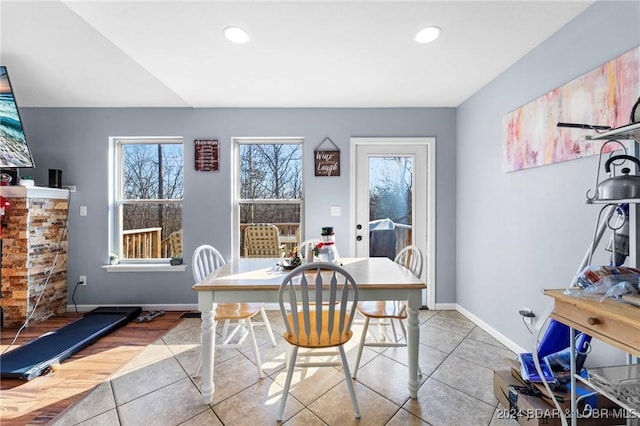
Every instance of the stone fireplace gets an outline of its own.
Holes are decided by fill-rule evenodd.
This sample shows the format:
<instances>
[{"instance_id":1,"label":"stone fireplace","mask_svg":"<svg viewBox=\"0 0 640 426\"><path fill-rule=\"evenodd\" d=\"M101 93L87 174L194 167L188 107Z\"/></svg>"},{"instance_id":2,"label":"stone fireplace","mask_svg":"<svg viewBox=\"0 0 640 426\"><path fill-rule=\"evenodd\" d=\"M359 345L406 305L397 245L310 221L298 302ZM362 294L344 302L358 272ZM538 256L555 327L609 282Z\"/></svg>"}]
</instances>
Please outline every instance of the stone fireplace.
<instances>
[{"instance_id":1,"label":"stone fireplace","mask_svg":"<svg viewBox=\"0 0 640 426\"><path fill-rule=\"evenodd\" d=\"M1 288L0 308L2 308L2 327L19 327L29 319L29 324L40 322L52 316L66 312L67 300L67 241L66 224L69 195L69 190L51 188L7 186L0 188L0 194L11 203L5 214L2 232L2 247L0 268Z\"/></svg>"}]
</instances>

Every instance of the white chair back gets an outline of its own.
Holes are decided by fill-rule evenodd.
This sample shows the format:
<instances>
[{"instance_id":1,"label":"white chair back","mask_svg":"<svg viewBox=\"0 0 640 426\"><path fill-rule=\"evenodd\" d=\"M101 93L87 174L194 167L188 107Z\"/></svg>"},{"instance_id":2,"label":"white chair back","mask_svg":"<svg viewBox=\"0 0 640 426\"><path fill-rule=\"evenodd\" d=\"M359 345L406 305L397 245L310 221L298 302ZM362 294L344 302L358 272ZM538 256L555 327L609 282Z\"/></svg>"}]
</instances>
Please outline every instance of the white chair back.
<instances>
[{"instance_id":1,"label":"white chair back","mask_svg":"<svg viewBox=\"0 0 640 426\"><path fill-rule=\"evenodd\" d=\"M313 251L313 248L322 240L318 239L307 239L300 244L299 247L298 251L301 258L306 258L307 252L310 247Z\"/></svg>"},{"instance_id":2,"label":"white chair back","mask_svg":"<svg viewBox=\"0 0 640 426\"><path fill-rule=\"evenodd\" d=\"M195 249L192 259L192 269L194 280L197 284L199 282L214 271L224 265L226 262L220 252L212 246L204 244Z\"/></svg>"},{"instance_id":3,"label":"white chair back","mask_svg":"<svg viewBox=\"0 0 640 426\"><path fill-rule=\"evenodd\" d=\"M356 308L358 297L358 288L354 279L344 268L335 264L319 262L304 264L290 272L283 280L279 292L279 301L281 312L285 321L288 335L293 337L296 345L306 347L328 347L340 345L351 338L351 328Z\"/></svg>"},{"instance_id":4,"label":"white chair back","mask_svg":"<svg viewBox=\"0 0 640 426\"><path fill-rule=\"evenodd\" d=\"M287 375L283 389L277 420L282 421L285 407L295 367L342 366L356 418L361 417L345 351L343 346L352 336L351 327L355 313L358 297L358 287L353 277L342 267L332 263L316 262L301 265L285 276L279 290L279 305L287 330L282 337L291 345L291 353L287 356L288 360ZM327 353L326 349L336 349L340 356L340 365L333 361L297 363L298 351L300 347L310 349L303 357L322 357L335 354L335 350Z\"/></svg>"},{"instance_id":5,"label":"white chair back","mask_svg":"<svg viewBox=\"0 0 640 426\"><path fill-rule=\"evenodd\" d=\"M414 245L410 245L401 250L395 257L394 261L410 270L416 277L420 278L422 274L424 258L422 252L418 247Z\"/></svg>"}]
</instances>

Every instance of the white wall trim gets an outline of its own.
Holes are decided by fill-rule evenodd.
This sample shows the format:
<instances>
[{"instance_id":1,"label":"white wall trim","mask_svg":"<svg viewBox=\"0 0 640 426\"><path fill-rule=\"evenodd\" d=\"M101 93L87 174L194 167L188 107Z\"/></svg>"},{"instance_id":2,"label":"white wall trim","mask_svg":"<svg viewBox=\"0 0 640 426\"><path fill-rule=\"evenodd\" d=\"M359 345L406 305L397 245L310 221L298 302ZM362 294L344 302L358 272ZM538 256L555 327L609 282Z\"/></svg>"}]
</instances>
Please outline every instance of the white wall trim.
<instances>
[{"instance_id":1,"label":"white wall trim","mask_svg":"<svg viewBox=\"0 0 640 426\"><path fill-rule=\"evenodd\" d=\"M436 311L441 310L457 310L458 306L457 304L453 303L437 303L435 309Z\"/></svg>"},{"instance_id":2,"label":"white wall trim","mask_svg":"<svg viewBox=\"0 0 640 426\"><path fill-rule=\"evenodd\" d=\"M485 322L464 308L456 304L456 310L473 322L482 329L496 339L501 343L517 354L522 353L529 352L502 334Z\"/></svg>"},{"instance_id":3,"label":"white wall trim","mask_svg":"<svg viewBox=\"0 0 640 426\"><path fill-rule=\"evenodd\" d=\"M77 305L78 312L87 312L99 307L141 307L143 311L156 311L160 310L171 311L198 311L198 307L197 302L193 304L112 304L90 305ZM67 312L75 312L76 307L72 304L67 304Z\"/></svg>"},{"instance_id":4,"label":"white wall trim","mask_svg":"<svg viewBox=\"0 0 640 426\"><path fill-rule=\"evenodd\" d=\"M182 272L186 270L188 264L175 265L171 265L168 263L149 263L145 264L139 263L121 263L114 265L106 265L100 266L108 272Z\"/></svg>"},{"instance_id":5,"label":"white wall trim","mask_svg":"<svg viewBox=\"0 0 640 426\"><path fill-rule=\"evenodd\" d=\"M429 285L423 295L423 304L427 305L429 309L436 309L437 290L436 273L436 246L437 242L436 221L436 141L436 137L350 137L350 168L349 175L350 211L349 226L350 232L355 232L357 219L356 214L356 198L357 156L357 146L362 145L376 146L411 145L425 146L426 150L427 184L426 203L427 217L426 230L427 234L425 282ZM356 253L355 240L351 238L349 249L352 256Z\"/></svg>"}]
</instances>

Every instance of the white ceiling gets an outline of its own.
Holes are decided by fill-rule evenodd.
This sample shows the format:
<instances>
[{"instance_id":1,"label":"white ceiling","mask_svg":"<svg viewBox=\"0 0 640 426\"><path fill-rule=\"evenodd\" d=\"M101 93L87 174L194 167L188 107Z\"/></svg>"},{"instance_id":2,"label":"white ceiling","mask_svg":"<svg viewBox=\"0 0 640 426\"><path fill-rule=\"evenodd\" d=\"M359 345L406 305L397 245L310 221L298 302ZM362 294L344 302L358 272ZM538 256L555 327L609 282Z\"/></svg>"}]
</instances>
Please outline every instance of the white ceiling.
<instances>
[{"instance_id":1,"label":"white ceiling","mask_svg":"<svg viewBox=\"0 0 640 426\"><path fill-rule=\"evenodd\" d=\"M19 106L72 107L456 107L588 7L593 1L239 1L87 1L46 1L0 0L0 64L7 66ZM224 26L237 25L250 31L252 42L242 45L231 44L221 35ZM419 29L433 24L442 28L442 36L431 44L419 45L412 38Z\"/></svg>"}]
</instances>

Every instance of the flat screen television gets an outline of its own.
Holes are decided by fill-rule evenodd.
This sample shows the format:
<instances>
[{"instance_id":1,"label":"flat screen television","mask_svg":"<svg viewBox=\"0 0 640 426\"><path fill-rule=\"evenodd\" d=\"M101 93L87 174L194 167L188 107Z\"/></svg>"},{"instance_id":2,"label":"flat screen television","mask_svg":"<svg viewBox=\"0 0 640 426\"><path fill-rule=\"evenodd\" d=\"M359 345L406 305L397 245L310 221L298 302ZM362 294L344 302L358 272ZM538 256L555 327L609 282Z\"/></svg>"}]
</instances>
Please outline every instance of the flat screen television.
<instances>
[{"instance_id":1,"label":"flat screen television","mask_svg":"<svg viewBox=\"0 0 640 426\"><path fill-rule=\"evenodd\" d=\"M30 168L35 166L30 150L27 144L26 138L22 124L7 70L5 66L0 66L0 168Z\"/></svg>"}]
</instances>

